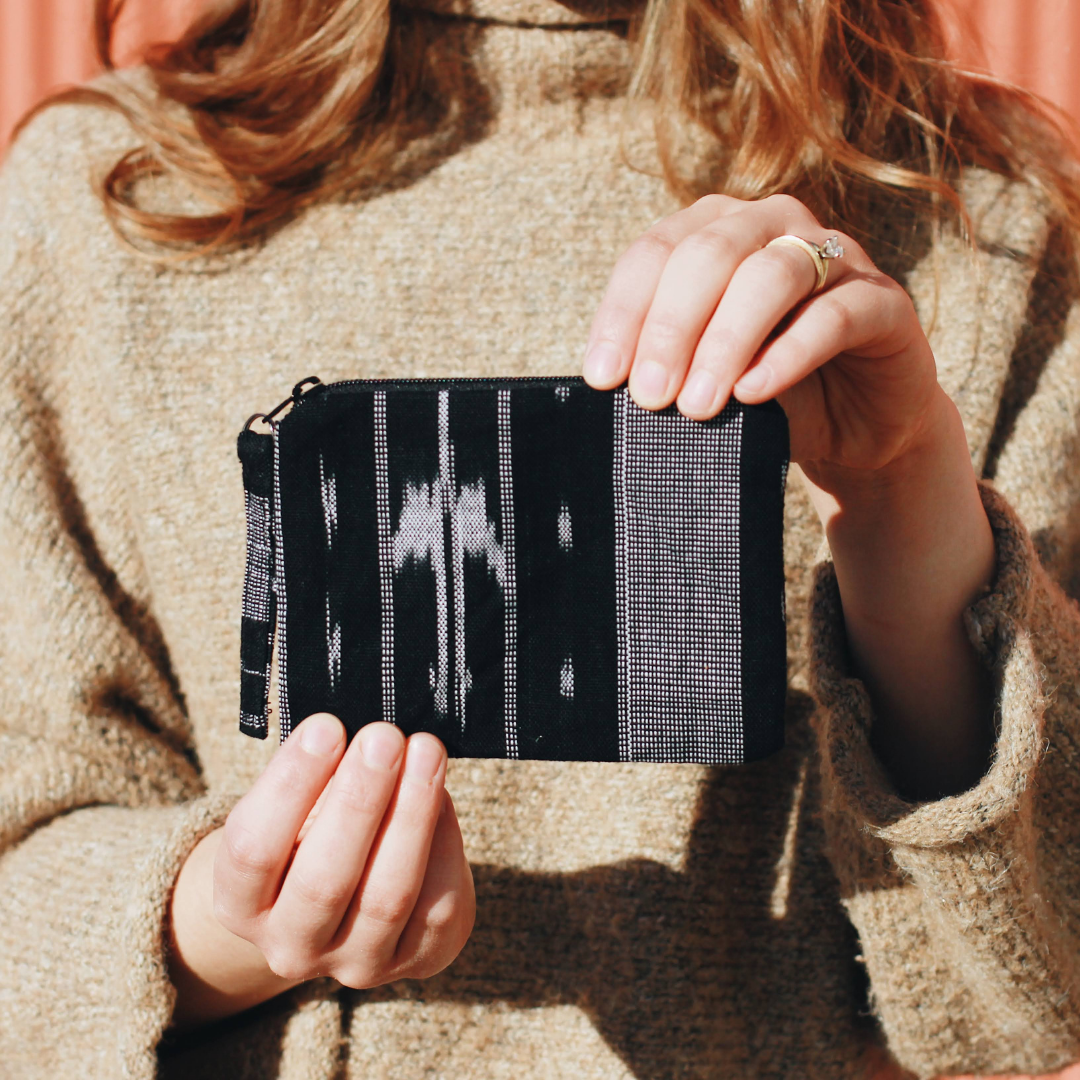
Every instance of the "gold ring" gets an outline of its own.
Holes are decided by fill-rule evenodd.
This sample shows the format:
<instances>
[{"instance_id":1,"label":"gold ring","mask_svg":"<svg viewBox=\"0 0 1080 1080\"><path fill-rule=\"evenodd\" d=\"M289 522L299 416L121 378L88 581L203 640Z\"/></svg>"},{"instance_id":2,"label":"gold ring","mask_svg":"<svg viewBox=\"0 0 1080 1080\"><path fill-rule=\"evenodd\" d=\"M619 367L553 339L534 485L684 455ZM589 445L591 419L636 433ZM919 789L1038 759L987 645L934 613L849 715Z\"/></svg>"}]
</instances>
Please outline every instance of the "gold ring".
<instances>
[{"instance_id":1,"label":"gold ring","mask_svg":"<svg viewBox=\"0 0 1080 1080\"><path fill-rule=\"evenodd\" d=\"M785 234L774 239L764 246L786 245L798 248L803 251L813 260L817 276L817 282L810 295L814 295L825 286L828 273L828 261L841 258L844 254L844 248L839 244L837 236L829 237L823 245L818 245L793 234Z\"/></svg>"}]
</instances>

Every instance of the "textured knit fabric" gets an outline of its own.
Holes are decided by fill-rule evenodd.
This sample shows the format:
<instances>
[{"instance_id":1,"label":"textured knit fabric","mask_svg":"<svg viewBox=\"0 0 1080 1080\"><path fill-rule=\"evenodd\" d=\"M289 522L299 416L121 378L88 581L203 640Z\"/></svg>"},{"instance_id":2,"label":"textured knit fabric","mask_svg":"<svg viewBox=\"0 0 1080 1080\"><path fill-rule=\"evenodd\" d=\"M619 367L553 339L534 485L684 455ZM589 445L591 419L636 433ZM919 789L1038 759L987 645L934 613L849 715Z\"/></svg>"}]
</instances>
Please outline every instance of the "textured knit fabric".
<instances>
[{"instance_id":1,"label":"textured knit fabric","mask_svg":"<svg viewBox=\"0 0 1080 1080\"><path fill-rule=\"evenodd\" d=\"M19 138L0 180L0 567L0 1072L9 1079L114 1080L118 1077L449 1078L456 1080L862 1077L866 1048L883 1043L915 1073L1049 1070L1079 1057L1080 789L1078 778L1080 616L1068 593L1080 587L1080 309L1063 245L1029 190L980 174L965 181L981 244L975 256L949 234L933 249L921 229L871 253L910 288L932 337L943 385L962 410L997 544L994 587L968 611L968 631L999 685L1000 733L991 770L971 792L916 807L898 798L866 742L873 718L864 687L845 670L842 613L818 522L797 482L786 507L790 686L785 750L745 768L456 760L448 772L479 891L476 930L460 958L440 977L357 993L320 979L230 1021L182 1038L166 1036L174 994L167 977L164 918L179 865L260 773L276 743L247 740L236 729L245 513L234 439L246 415L279 401L299 377L577 374L589 324L617 255L675 203L657 178L620 161L618 130L629 65L626 42L548 0L484 0L485 22L433 16L452 129L417 148L401 178L370 195L320 207L238 254L165 267L127 252L111 233L90 181L135 142L122 120L95 109L53 108ZM647 129L634 125L625 140L633 161L649 166ZM144 197L173 206L184 194L162 186Z\"/></svg>"}]
</instances>

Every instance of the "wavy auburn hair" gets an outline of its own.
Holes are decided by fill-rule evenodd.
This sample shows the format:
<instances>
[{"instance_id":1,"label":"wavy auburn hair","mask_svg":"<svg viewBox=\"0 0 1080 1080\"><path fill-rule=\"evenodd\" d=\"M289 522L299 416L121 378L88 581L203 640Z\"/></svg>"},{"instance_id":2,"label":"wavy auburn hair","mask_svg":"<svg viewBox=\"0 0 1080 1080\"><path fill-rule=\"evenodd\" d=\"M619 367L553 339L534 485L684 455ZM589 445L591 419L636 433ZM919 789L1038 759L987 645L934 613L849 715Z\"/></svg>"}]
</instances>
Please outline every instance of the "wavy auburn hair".
<instances>
[{"instance_id":1,"label":"wavy auburn hair","mask_svg":"<svg viewBox=\"0 0 1080 1080\"><path fill-rule=\"evenodd\" d=\"M786 190L802 197L821 216L857 234L875 197L891 191L968 225L957 183L961 167L976 165L1035 184L1063 220L1080 228L1080 193L1062 121L1032 96L992 78L962 71L945 60L943 26L932 0L643 0L640 12L609 25L629 38L636 59L629 100L652 99L664 180L685 203L711 190L751 199ZM153 48L146 59L152 92L120 78L51 99L105 104L126 114L145 145L117 161L101 185L106 208L123 235L160 245L205 248L243 241L271 230L304 208L381 180L400 153L446 109L430 44L439 17L416 13L397 0L217 0L175 44ZM211 208L188 216L141 209L133 195L140 179L162 173L180 174ZM677 166L679 133L686 119L708 132L717 150L707 170L685 175ZM96 0L96 35L100 60L111 69L113 33L125 0Z\"/></svg>"}]
</instances>

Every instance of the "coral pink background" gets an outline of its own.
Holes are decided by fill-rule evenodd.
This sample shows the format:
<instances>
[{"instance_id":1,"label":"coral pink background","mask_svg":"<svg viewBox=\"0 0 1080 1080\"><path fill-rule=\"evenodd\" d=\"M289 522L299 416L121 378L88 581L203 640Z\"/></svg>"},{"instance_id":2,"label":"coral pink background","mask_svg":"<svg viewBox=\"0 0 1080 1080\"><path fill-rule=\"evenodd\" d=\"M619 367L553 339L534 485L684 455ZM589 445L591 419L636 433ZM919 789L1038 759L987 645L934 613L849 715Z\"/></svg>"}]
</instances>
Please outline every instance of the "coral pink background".
<instances>
[{"instance_id":1,"label":"coral pink background","mask_svg":"<svg viewBox=\"0 0 1080 1080\"><path fill-rule=\"evenodd\" d=\"M91 33L93 0L0 0L0 148L4 147L18 118L48 91L85 80L98 70ZM143 45L171 38L180 33L202 0L129 0L122 19L117 51L123 59L136 60Z\"/></svg>"}]
</instances>

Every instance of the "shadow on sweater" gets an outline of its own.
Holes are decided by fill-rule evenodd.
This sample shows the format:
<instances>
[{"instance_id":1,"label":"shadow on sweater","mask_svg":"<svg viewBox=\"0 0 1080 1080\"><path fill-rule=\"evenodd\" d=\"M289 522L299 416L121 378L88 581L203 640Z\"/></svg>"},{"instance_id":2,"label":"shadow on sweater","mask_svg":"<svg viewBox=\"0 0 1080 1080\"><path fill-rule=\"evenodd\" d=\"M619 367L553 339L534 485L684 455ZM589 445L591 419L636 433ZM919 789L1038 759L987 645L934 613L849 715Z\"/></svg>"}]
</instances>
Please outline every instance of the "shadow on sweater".
<instances>
[{"instance_id":1,"label":"shadow on sweater","mask_svg":"<svg viewBox=\"0 0 1080 1080\"><path fill-rule=\"evenodd\" d=\"M984 479L995 479L1000 455L1012 436L1019 416L1032 397L1050 355L1064 340L1069 312L1080 295L1076 249L1066 228L1058 226L1053 229L1031 286L1023 329L1014 348L983 470Z\"/></svg>"},{"instance_id":2,"label":"shadow on sweater","mask_svg":"<svg viewBox=\"0 0 1080 1080\"><path fill-rule=\"evenodd\" d=\"M102 552L70 466L64 434L57 411L51 403L47 391L20 377L14 383L10 391L22 399L22 413L29 419L35 464L55 505L60 534L53 541L69 548L82 580L75 579L80 586L90 583L98 590L127 634L134 640L160 681L160 687L173 707L167 710L145 701L146 696L135 681L110 668L97 685L90 688L88 698L92 715L120 726L143 729L190 763L193 788L199 767L186 714L186 706L162 629L144 599L137 597L125 585ZM157 719L168 711L172 726Z\"/></svg>"}]
</instances>

